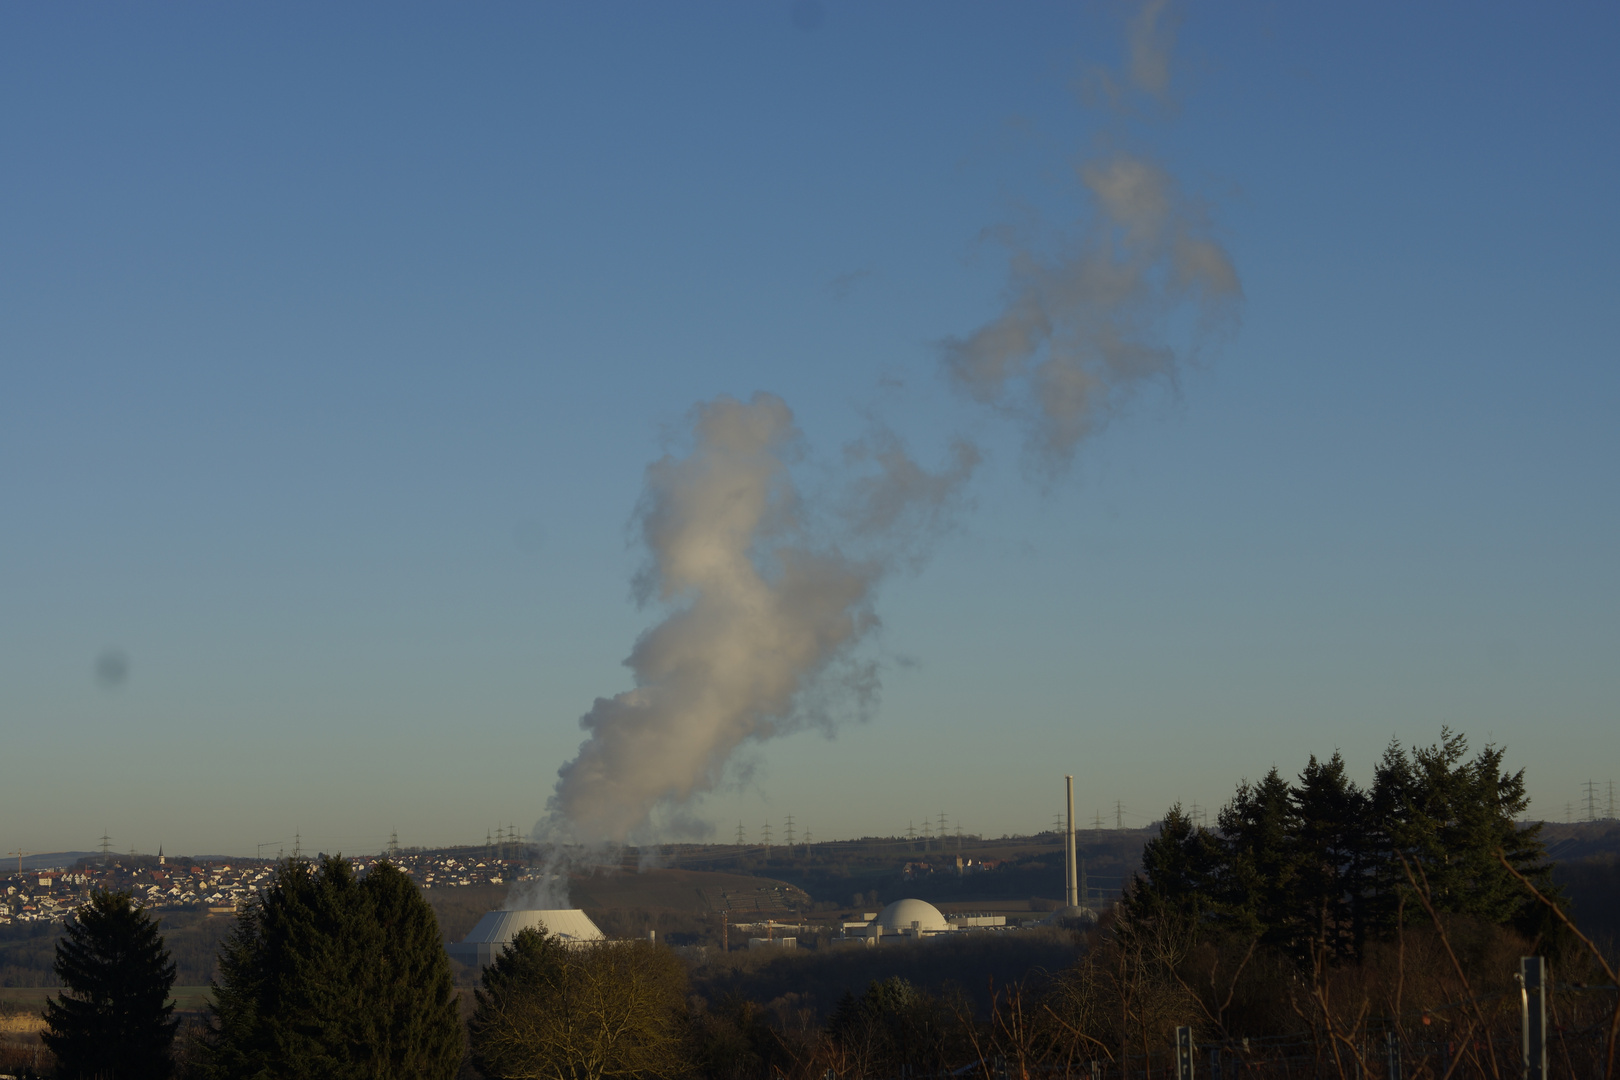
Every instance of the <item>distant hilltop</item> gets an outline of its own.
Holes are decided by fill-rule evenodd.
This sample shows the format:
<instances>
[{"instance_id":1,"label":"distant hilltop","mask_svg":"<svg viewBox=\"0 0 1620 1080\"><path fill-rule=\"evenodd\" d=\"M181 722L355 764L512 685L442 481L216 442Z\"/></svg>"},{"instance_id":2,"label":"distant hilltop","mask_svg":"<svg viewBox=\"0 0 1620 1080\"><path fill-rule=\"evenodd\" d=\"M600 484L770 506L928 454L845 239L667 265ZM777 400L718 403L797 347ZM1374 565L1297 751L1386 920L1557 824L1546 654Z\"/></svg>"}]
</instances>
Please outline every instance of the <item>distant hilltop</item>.
<instances>
[{"instance_id":1,"label":"distant hilltop","mask_svg":"<svg viewBox=\"0 0 1620 1080\"><path fill-rule=\"evenodd\" d=\"M21 870L68 869L82 859L99 858L102 853L95 851L70 851L66 852L32 854L22 857L21 861ZM11 859L0 856L0 872L7 866L15 868L17 864Z\"/></svg>"}]
</instances>

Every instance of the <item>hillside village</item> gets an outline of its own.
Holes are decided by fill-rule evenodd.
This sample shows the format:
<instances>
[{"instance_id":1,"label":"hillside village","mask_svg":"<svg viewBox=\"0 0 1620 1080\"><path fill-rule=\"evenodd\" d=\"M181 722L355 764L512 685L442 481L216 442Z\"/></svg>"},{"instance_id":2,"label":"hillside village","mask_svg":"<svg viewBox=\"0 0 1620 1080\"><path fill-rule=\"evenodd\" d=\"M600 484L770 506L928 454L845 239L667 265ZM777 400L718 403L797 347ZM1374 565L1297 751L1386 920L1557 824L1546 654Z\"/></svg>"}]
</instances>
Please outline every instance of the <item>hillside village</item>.
<instances>
[{"instance_id":1,"label":"hillside village","mask_svg":"<svg viewBox=\"0 0 1620 1080\"><path fill-rule=\"evenodd\" d=\"M128 855L81 859L69 867L16 870L0 878L0 926L41 922L60 922L85 900L92 889L129 890L143 907L154 909L205 908L212 914L233 915L241 902L264 887L274 876L276 861L260 859L196 859L181 857ZM522 871L517 861L474 852L398 852L391 859L425 889L475 885L500 885ZM383 856L356 856L356 870L366 870Z\"/></svg>"}]
</instances>

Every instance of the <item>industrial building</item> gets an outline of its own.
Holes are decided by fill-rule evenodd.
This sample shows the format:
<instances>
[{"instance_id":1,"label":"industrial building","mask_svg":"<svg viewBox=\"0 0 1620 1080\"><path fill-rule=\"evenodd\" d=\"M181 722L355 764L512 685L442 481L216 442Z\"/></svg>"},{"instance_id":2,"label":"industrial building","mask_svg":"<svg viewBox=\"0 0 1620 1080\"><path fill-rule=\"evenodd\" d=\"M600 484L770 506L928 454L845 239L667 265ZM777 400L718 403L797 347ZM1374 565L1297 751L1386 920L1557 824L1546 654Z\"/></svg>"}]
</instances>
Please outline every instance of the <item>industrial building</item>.
<instances>
[{"instance_id":1,"label":"industrial building","mask_svg":"<svg viewBox=\"0 0 1620 1080\"><path fill-rule=\"evenodd\" d=\"M533 928L547 933L568 945L580 946L605 940L605 936L582 909L492 911L485 914L462 941L446 946L451 958L475 968L482 968L491 964L522 930Z\"/></svg>"},{"instance_id":2,"label":"industrial building","mask_svg":"<svg viewBox=\"0 0 1620 1080\"><path fill-rule=\"evenodd\" d=\"M844 940L873 945L888 941L918 940L946 934L1006 927L1006 918L999 915L946 916L930 903L917 899L903 899L890 904L878 913L864 913L865 919L847 921L841 924Z\"/></svg>"}]
</instances>

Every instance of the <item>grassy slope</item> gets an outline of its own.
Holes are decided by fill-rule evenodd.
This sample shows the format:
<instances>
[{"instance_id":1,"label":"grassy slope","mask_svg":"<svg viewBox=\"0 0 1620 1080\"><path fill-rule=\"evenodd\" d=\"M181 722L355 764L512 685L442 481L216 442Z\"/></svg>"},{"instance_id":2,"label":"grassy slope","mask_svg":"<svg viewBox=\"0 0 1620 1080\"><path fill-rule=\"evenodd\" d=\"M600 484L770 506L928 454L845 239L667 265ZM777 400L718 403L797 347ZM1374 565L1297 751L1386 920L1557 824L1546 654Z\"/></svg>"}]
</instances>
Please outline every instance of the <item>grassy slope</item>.
<instances>
[{"instance_id":1,"label":"grassy slope","mask_svg":"<svg viewBox=\"0 0 1620 1080\"><path fill-rule=\"evenodd\" d=\"M761 917L809 907L810 896L786 882L734 872L708 872L677 868L658 868L639 873L633 865L618 871L603 871L574 877L570 883L570 902L584 909L610 935L641 932L648 927L719 925L718 912L729 909L733 920ZM480 885L426 890L424 894L435 910L447 941L460 941L486 912L502 908L508 899L509 886Z\"/></svg>"},{"instance_id":2,"label":"grassy slope","mask_svg":"<svg viewBox=\"0 0 1620 1080\"><path fill-rule=\"evenodd\" d=\"M931 993L960 994L977 1013L987 1012L991 994L1019 983L1031 988L1072 963L1080 953L1079 938L1071 932L1041 929L1001 934L976 934L867 948L849 947L822 951L755 950L712 956L692 973L692 989L715 1007L736 995L778 1009L807 1010L823 1019L845 993L858 995L873 981L898 976Z\"/></svg>"},{"instance_id":3,"label":"grassy slope","mask_svg":"<svg viewBox=\"0 0 1620 1080\"><path fill-rule=\"evenodd\" d=\"M0 987L0 1013L19 1012L35 1013L42 1009L46 998L61 993L60 988L52 987ZM171 988L171 999L180 1011L200 1010L207 1002L210 989L207 985L194 986L176 985Z\"/></svg>"}]
</instances>

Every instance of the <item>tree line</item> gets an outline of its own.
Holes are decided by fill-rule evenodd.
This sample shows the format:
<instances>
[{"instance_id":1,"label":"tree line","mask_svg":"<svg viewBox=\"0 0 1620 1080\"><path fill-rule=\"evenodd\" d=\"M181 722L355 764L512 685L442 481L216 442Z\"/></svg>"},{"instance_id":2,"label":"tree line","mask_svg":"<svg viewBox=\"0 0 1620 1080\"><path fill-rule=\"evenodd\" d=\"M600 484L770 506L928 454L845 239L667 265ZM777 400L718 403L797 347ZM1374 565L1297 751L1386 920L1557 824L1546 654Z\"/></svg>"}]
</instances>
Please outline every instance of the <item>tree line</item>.
<instances>
[{"instance_id":1,"label":"tree line","mask_svg":"<svg viewBox=\"0 0 1620 1080\"><path fill-rule=\"evenodd\" d=\"M1466 737L1443 728L1438 744L1407 749L1392 741L1377 765L1369 789L1355 785L1339 752L1322 762L1313 755L1295 783L1284 778L1275 767L1257 782L1241 782L1211 829L1193 823L1178 804L1167 811L1160 835L1145 845L1139 877L1123 901L1121 914L1134 924L1169 923L1250 939L1299 959L1320 947L1337 961L1365 958L1369 942L1389 940L1398 928L1430 921L1415 895L1425 892L1437 910L1513 930L1530 940L1561 936L1548 908L1534 899L1513 875L1524 874L1548 897L1558 898L1537 823L1518 822L1529 805L1523 773L1503 770L1504 748L1489 745L1470 758Z\"/></svg>"},{"instance_id":2,"label":"tree line","mask_svg":"<svg viewBox=\"0 0 1620 1080\"><path fill-rule=\"evenodd\" d=\"M433 912L404 873L383 861L361 876L341 857L283 864L270 887L242 911L223 951L206 1026L178 1044L168 994L175 972L154 921L123 893L97 893L77 914L58 948L57 972L67 990L46 1008L58 1076L257 1078L550 1078L564 1080L653 1077L822 1079L935 1074L969 1065L985 1077L1042 1072L1121 1076L1161 1067L1177 1026L1194 1026L1200 1041L1259 1058L1288 1044L1306 1048L1314 1076L1363 1052L1373 1032L1400 1032L1412 1045L1489 1045L1517 1016L1511 980L1519 955L1550 955L1567 980L1592 977L1607 961L1572 948L1580 936L1561 914L1537 828L1517 823L1527 806L1523 772L1507 772L1497 746L1471 755L1463 738L1448 731L1433 747L1388 747L1365 790L1352 783L1340 755L1311 760L1293 781L1273 770L1239 786L1210 829L1172 807L1122 902L1096 923L1070 926L1084 944L1074 964L990 989L988 1007L950 984L928 988L891 976L844 995L824 1017L809 997L790 993L764 1004L734 994L712 1002L690 992L686 963L672 950L639 940L571 948L541 930L526 930L482 973L470 1002L459 1000ZM1567 1003L1560 1024L1592 1021L1592 999ZM1489 1075L1481 1057L1475 1069L1450 1061L1451 1075ZM1408 1076L1442 1072L1414 1058Z\"/></svg>"},{"instance_id":3,"label":"tree line","mask_svg":"<svg viewBox=\"0 0 1620 1080\"><path fill-rule=\"evenodd\" d=\"M1620 1018L1620 1002L1581 995L1585 983L1614 985L1612 942L1606 955L1571 923L1537 824L1521 821L1529 805L1524 772L1504 768L1505 748L1489 745L1472 754L1465 737L1444 728L1433 746L1387 746L1366 789L1354 783L1340 754L1311 759L1292 782L1273 767L1257 781L1243 781L1208 829L1173 805L1142 855L1142 868L1081 961L1058 980L1066 1033L1116 1060L1170 1043L1175 1027L1191 1026L1204 1044L1231 1045L1234 1040L1307 1038L1317 1071L1327 1062L1355 1074L1370 1068L1365 1049L1375 1040L1438 1047L1437 1054L1473 1053L1478 1060L1449 1064L1477 1075L1505 1075L1495 1047L1517 1043L1519 957L1547 957L1570 996L1555 999L1571 1057L1569 1075L1611 1076L1613 1067L1593 1056L1610 1052Z\"/></svg>"}]
</instances>

